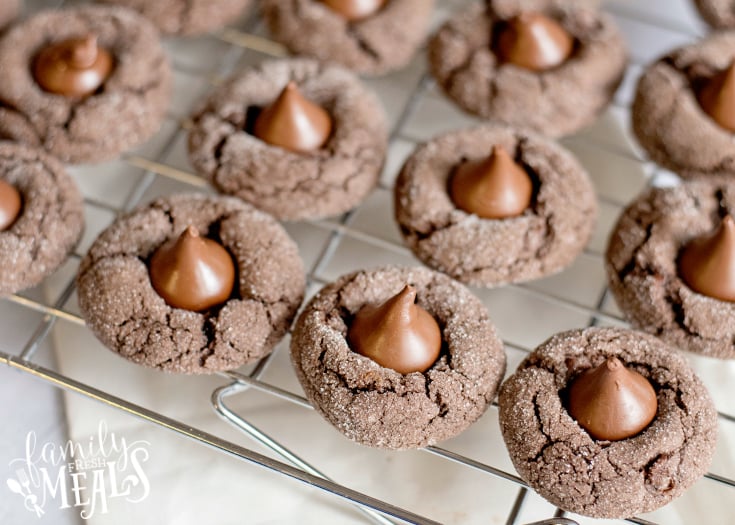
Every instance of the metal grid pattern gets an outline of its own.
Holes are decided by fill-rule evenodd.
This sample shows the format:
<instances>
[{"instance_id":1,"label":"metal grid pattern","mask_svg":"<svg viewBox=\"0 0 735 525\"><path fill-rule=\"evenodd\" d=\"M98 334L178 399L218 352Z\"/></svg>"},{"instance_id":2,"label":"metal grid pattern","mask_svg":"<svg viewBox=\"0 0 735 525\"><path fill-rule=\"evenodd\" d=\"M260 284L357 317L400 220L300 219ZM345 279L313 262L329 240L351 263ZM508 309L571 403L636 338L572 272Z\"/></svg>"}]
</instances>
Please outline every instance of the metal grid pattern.
<instances>
[{"instance_id":1,"label":"metal grid pattern","mask_svg":"<svg viewBox=\"0 0 735 525\"><path fill-rule=\"evenodd\" d=\"M211 404L219 416L284 461L279 461L212 434L195 429L162 413L152 411L38 364L37 350L57 322L84 325L83 319L68 305L74 293L73 276L60 287L53 301L40 301L24 293L4 299L23 308L43 314L42 320L22 347L13 353L0 352L0 362L33 375L56 386L88 397L175 432L200 444L312 485L358 506L368 520L377 523L394 523L389 517L412 523L438 523L427 518L327 479L325 475L250 422L225 402L229 398L259 391L307 410L312 408L304 397L262 379L274 354L263 359L246 373L234 372L220 373L226 383L212 392ZM169 123L175 127L155 154L134 153L124 155L120 162L143 171L124 200L115 205L91 195L86 196L85 205L113 216L130 209L146 197L153 184L163 179L201 189L206 188L206 182L185 168L168 160L188 125L186 118L191 101L170 115ZM325 233L326 237L308 271L308 283L312 289L328 282L335 269L328 268L345 241L359 243L381 250L402 263L411 253L394 237L384 235L374 226L360 221L362 207L335 220L307 221L310 226ZM204 79L204 86L214 84L230 71L265 56L283 56L282 46L257 35L257 20L252 19L240 29L228 29L206 38L222 51L222 59L216 68L206 70L184 60L174 61L176 73L187 79ZM604 285L591 297L579 298L576 293L561 294L545 286L531 283L509 286L516 293L543 301L550 308L560 308L588 319L588 325L623 323ZM395 111L391 139L392 148L402 148L403 154L422 138L406 131L408 122L425 108L426 101L437 99L432 81L424 70L412 84L412 90ZM506 524L518 524L529 490L525 483L513 473L445 448L429 447L424 452L517 486L516 498L506 518ZM646 185L669 177L628 148L597 137L592 133L578 138L579 143L599 154L612 154L627 158L649 174ZM643 21L679 34L687 41L693 37L691 29L666 20L661 20L618 6L616 13L620 17ZM615 214L626 201L615 193L600 191L600 202ZM534 525L577 524L558 508L553 518L539 522ZM601 250L598 243L585 251L582 257L601 267ZM735 479L710 473L706 477L713 482L735 490ZM391 187L391 159L377 191L388 195ZM506 340L506 349L527 354L532 345ZM721 425L735 425L735 415L720 412ZM626 100L619 95L612 110L626 111ZM634 52L631 70L641 69L643 62ZM654 524L640 517L623 521L640 524ZM82 254L77 252L73 257L77 263ZM51 2L59 7L66 2Z\"/></svg>"}]
</instances>

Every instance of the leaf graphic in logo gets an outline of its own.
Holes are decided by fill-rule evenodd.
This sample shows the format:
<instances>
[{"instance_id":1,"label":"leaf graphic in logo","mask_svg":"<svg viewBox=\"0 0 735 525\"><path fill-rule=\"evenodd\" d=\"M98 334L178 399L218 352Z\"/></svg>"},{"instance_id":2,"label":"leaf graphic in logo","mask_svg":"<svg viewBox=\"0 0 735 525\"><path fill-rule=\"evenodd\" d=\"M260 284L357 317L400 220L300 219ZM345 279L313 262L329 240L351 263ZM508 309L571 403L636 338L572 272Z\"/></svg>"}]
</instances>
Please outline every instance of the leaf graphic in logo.
<instances>
[{"instance_id":1,"label":"leaf graphic in logo","mask_svg":"<svg viewBox=\"0 0 735 525\"><path fill-rule=\"evenodd\" d=\"M17 480L12 478L8 478L6 481L8 487L12 492L20 495L24 495L24 493L20 484Z\"/></svg>"}]
</instances>

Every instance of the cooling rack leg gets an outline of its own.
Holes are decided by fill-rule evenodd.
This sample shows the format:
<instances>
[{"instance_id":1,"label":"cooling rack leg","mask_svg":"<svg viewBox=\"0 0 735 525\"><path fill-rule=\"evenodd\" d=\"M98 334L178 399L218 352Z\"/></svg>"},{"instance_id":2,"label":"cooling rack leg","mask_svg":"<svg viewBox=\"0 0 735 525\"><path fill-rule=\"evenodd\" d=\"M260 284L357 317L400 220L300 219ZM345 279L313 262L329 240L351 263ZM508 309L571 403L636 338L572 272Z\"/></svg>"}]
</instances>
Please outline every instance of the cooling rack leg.
<instances>
[{"instance_id":1,"label":"cooling rack leg","mask_svg":"<svg viewBox=\"0 0 735 525\"><path fill-rule=\"evenodd\" d=\"M518 518L523 506L528 490L523 486L519 491L512 508L510 512L506 521L506 525L516 525Z\"/></svg>"}]
</instances>

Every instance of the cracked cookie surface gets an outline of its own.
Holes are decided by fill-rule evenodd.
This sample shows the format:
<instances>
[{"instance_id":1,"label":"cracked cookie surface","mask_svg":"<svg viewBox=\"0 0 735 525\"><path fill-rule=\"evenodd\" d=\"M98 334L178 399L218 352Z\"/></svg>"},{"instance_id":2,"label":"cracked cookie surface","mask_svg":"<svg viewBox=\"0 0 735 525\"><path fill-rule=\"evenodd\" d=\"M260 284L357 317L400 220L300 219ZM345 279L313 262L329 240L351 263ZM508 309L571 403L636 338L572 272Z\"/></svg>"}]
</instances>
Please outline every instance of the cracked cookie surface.
<instances>
[{"instance_id":1,"label":"cracked cookie surface","mask_svg":"<svg viewBox=\"0 0 735 525\"><path fill-rule=\"evenodd\" d=\"M334 215L348 211L360 203L376 184L383 164L387 145L387 126L382 106L352 73L341 68L321 65L314 60L294 59L267 62L233 77L211 94L193 116L194 125L189 136L189 158L199 173L211 181L219 191L238 197L282 220L296 220ZM333 133L322 149L308 153L294 153L277 146L270 145L251 134L248 130L259 110L271 103L289 81L294 81L305 97L327 110L333 119Z\"/></svg>"},{"instance_id":2,"label":"cracked cookie surface","mask_svg":"<svg viewBox=\"0 0 735 525\"><path fill-rule=\"evenodd\" d=\"M593 517L625 518L661 507L680 495L707 471L714 453L717 435L717 413L706 389L682 357L653 336L620 328L590 328L557 334L540 346L523 361L516 372L502 385L499 395L499 410L501 430L515 468L524 480L542 496L561 509ZM657 392L658 414L648 427L635 436L617 441L600 441L594 439L567 413L563 394L571 381L584 370L597 366L609 356L616 356L627 366L646 377Z\"/></svg>"},{"instance_id":3,"label":"cracked cookie surface","mask_svg":"<svg viewBox=\"0 0 735 525\"><path fill-rule=\"evenodd\" d=\"M281 226L271 217L234 198L189 194L184 194L156 200L120 218L99 236L81 263L77 277L79 304L89 327L106 346L133 362L166 371L196 374L232 369L267 355L286 332L303 298L305 280L302 262L295 244ZM237 280L232 297L223 304L204 313L194 312L170 307L151 285L147 262L154 251L168 240L176 237L191 224L203 234L221 243L233 257L237 271Z\"/></svg>"},{"instance_id":4,"label":"cracked cookie surface","mask_svg":"<svg viewBox=\"0 0 735 525\"><path fill-rule=\"evenodd\" d=\"M618 304L632 324L663 339L679 348L713 357L735 359L735 303L720 300L695 292L679 276L677 263L680 250L691 239L714 230L726 213L735 214L735 186L728 176L720 176L684 183L678 187L649 190L625 209L611 235L606 253L606 266L610 288Z\"/></svg>"},{"instance_id":5,"label":"cracked cookie surface","mask_svg":"<svg viewBox=\"0 0 735 525\"><path fill-rule=\"evenodd\" d=\"M390 0L376 13L365 19L350 23L319 0L264 0L262 4L263 16L274 38L286 46L294 53L309 56L324 62L336 63L362 74L379 75L406 66L423 41L433 12L434 0Z\"/></svg>"},{"instance_id":6,"label":"cracked cookie surface","mask_svg":"<svg viewBox=\"0 0 735 525\"><path fill-rule=\"evenodd\" d=\"M291 343L291 357L298 377L307 396L321 414L349 439L370 446L391 449L406 449L424 447L447 439L461 432L482 415L494 397L505 370L506 360L502 344L482 303L463 286L443 275L424 268L385 267L352 273L323 288L304 310L297 321ZM417 302L435 318L441 329L443 343L441 357L426 372L403 375L351 350L346 339L347 329L353 315L365 304L382 302L401 290L407 283L417 288Z\"/></svg>"},{"instance_id":7,"label":"cracked cookie surface","mask_svg":"<svg viewBox=\"0 0 735 525\"><path fill-rule=\"evenodd\" d=\"M159 128L168 104L171 87L171 71L155 29L145 18L128 9L102 6L85 6L43 11L10 29L0 40L0 69L8 80L0 83L0 137L39 146L67 163L96 162L110 159L146 140ZM34 80L30 66L39 48L48 43L83 36L88 34L98 35L99 46L109 49L114 57L114 68L111 75L97 92L85 98L71 98L46 92Z\"/></svg>"},{"instance_id":8,"label":"cracked cookie surface","mask_svg":"<svg viewBox=\"0 0 735 525\"><path fill-rule=\"evenodd\" d=\"M250 6L252 0L105 0L96 0L100 3L119 5L134 9L153 22L162 33L173 35L196 35L220 28L233 21Z\"/></svg>"},{"instance_id":9,"label":"cracked cookie surface","mask_svg":"<svg viewBox=\"0 0 735 525\"><path fill-rule=\"evenodd\" d=\"M593 231L597 212L597 202L592 185L586 173L570 153L551 141L534 134L496 125L488 125L444 134L420 146L404 164L395 186L395 215L405 241L409 247L424 263L465 283L481 286L494 286L539 278L559 271L571 263L586 245ZM500 145L528 171L534 181L535 191L531 207L518 217L503 219L483 219L457 208L448 192L448 182L454 168L466 159L476 160L486 158L494 145Z\"/></svg>"},{"instance_id":10,"label":"cracked cookie surface","mask_svg":"<svg viewBox=\"0 0 735 525\"><path fill-rule=\"evenodd\" d=\"M735 144L733 133L723 128L704 111L695 95L708 79L729 66L735 57L735 33L721 32L672 52L649 66L639 80L631 112L633 129L640 143L654 161L686 178L723 172L735 174Z\"/></svg>"},{"instance_id":11,"label":"cracked cookie surface","mask_svg":"<svg viewBox=\"0 0 735 525\"><path fill-rule=\"evenodd\" d=\"M533 0L522 2L507 0L490 0L484 4L474 4L445 23L429 41L429 58L432 74L446 94L466 111L484 118L496 120L510 125L529 128L548 136L556 137L570 134L594 121L610 102L623 77L627 56L623 40L611 17L575 2L552 0ZM576 40L576 47L572 56L560 66L538 74L510 64L500 64L491 47L498 25L523 11L539 11L558 21Z\"/></svg>"},{"instance_id":12,"label":"cracked cookie surface","mask_svg":"<svg viewBox=\"0 0 735 525\"><path fill-rule=\"evenodd\" d=\"M0 295L10 294L36 285L53 272L63 263L81 237L84 227L84 218L82 197L74 181L66 172L62 164L42 151L28 146L0 141L0 178L14 186L21 193L22 206L20 214L10 228L0 232Z\"/></svg>"}]
</instances>

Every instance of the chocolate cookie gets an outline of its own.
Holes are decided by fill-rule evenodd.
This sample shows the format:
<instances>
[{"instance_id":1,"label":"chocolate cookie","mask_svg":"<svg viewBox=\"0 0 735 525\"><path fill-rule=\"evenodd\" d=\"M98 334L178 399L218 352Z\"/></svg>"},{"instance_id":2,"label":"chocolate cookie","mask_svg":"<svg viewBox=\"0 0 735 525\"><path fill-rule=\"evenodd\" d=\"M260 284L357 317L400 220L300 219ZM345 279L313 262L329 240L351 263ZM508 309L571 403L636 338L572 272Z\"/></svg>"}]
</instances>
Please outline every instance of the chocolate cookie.
<instances>
[{"instance_id":1,"label":"chocolate cookie","mask_svg":"<svg viewBox=\"0 0 735 525\"><path fill-rule=\"evenodd\" d=\"M673 188L652 189L637 199L624 211L611 235L607 249L606 264L610 287L619 305L633 324L683 349L718 358L735 358L735 303L694 291L683 279L680 264L682 249L692 239L715 230L726 215L735 213L735 187L729 177L721 176L706 180L692 181ZM727 273L716 278L723 287L727 287Z\"/></svg>"},{"instance_id":2,"label":"chocolate cookie","mask_svg":"<svg viewBox=\"0 0 735 525\"><path fill-rule=\"evenodd\" d=\"M269 216L234 198L187 194L157 200L120 218L99 236L81 263L77 280L80 307L89 327L106 346L133 362L171 372L197 374L232 369L267 355L285 333L297 311L304 293L305 281L302 263L295 244L280 225ZM160 250L172 240L181 239L192 225L202 236L227 249L235 266L236 284L224 302L200 311L170 306L168 294L165 300L150 273ZM185 249L182 265L193 265Z\"/></svg>"},{"instance_id":3,"label":"chocolate cookie","mask_svg":"<svg viewBox=\"0 0 735 525\"><path fill-rule=\"evenodd\" d=\"M722 76L727 74L735 56L735 33L723 32L678 49L663 57L648 67L640 79L632 109L632 119L633 129L640 143L655 162L685 177L690 177L721 172L735 173L735 144L733 133L735 115L728 115L726 106L713 108L711 88L727 92L735 89L735 84ZM729 129L716 119L718 115L726 120L730 120ZM707 105L714 117L704 108L703 103Z\"/></svg>"},{"instance_id":4,"label":"chocolate cookie","mask_svg":"<svg viewBox=\"0 0 735 525\"><path fill-rule=\"evenodd\" d=\"M551 141L534 134L498 125L488 125L448 133L419 146L404 165L395 185L395 215L403 236L410 249L426 264L465 283L482 286L491 286L539 278L559 271L571 263L586 245L593 231L597 210L597 203L593 188L587 174L570 153ZM449 185L461 164L487 157L494 147L502 147L517 164L527 172L533 186L529 204L523 207L519 215L500 219L481 218L458 207L449 191Z\"/></svg>"},{"instance_id":5,"label":"chocolate cookie","mask_svg":"<svg viewBox=\"0 0 735 525\"><path fill-rule=\"evenodd\" d=\"M731 0L694 0L694 4L705 21L712 27L722 29L735 28L735 3Z\"/></svg>"},{"instance_id":6,"label":"chocolate cookie","mask_svg":"<svg viewBox=\"0 0 735 525\"><path fill-rule=\"evenodd\" d=\"M704 386L683 358L653 336L616 328L590 328L557 334L539 347L522 362L516 372L502 385L499 395L499 414L502 433L513 463L520 476L543 497L564 510L599 518L627 518L639 513L653 511L679 496L706 472L714 454L717 432L717 413ZM584 372L614 361L614 356L626 367L625 374L643 376L655 393L655 418L642 431L630 437L616 440L595 439L569 412L571 388ZM632 389L634 385L623 382L621 388Z\"/></svg>"},{"instance_id":7,"label":"chocolate cookie","mask_svg":"<svg viewBox=\"0 0 735 525\"><path fill-rule=\"evenodd\" d=\"M81 237L84 227L84 219L82 197L77 187L60 162L35 148L8 142L0 142L0 295L11 294L38 284L62 264Z\"/></svg>"},{"instance_id":8,"label":"chocolate cookie","mask_svg":"<svg viewBox=\"0 0 735 525\"><path fill-rule=\"evenodd\" d=\"M6 26L16 18L20 9L20 0L4 0L0 5L0 30Z\"/></svg>"},{"instance_id":9,"label":"chocolate cookie","mask_svg":"<svg viewBox=\"0 0 735 525\"><path fill-rule=\"evenodd\" d=\"M493 398L504 373L506 360L502 345L482 303L460 284L441 274L422 268L385 267L374 270L357 272L343 277L322 289L299 316L292 338L291 355L295 370L307 396L321 414L349 439L366 445L390 449L406 449L428 446L457 435L482 415ZM419 306L429 313L439 326L441 350L438 359L423 372L400 373L354 351L347 340L357 315L366 305L384 302L407 285L414 286Z\"/></svg>"},{"instance_id":10,"label":"chocolate cookie","mask_svg":"<svg viewBox=\"0 0 735 525\"><path fill-rule=\"evenodd\" d=\"M403 67L409 62L424 39L433 10L434 0L398 0L354 2L356 11L362 11L366 5L374 7L363 12L342 13L327 4L350 4L350 2L333 2L318 0L297 0L286 2L279 0L263 0L262 13L269 28L275 39L287 46L293 53L313 57L323 62L336 63L360 73L368 75L379 75ZM345 5L344 10L352 11Z\"/></svg>"},{"instance_id":11,"label":"chocolate cookie","mask_svg":"<svg viewBox=\"0 0 735 525\"><path fill-rule=\"evenodd\" d=\"M144 141L158 129L167 107L171 85L171 72L154 27L143 17L127 9L97 6L81 7L43 11L10 29L0 41L0 69L8 80L0 83L0 137L40 146L69 163L94 162L108 159Z\"/></svg>"},{"instance_id":12,"label":"chocolate cookie","mask_svg":"<svg viewBox=\"0 0 735 525\"><path fill-rule=\"evenodd\" d=\"M172 35L196 35L220 28L233 21L250 6L252 0L158 0L154 1L146 0L97 0L97 2L124 6L136 10L153 22L162 33Z\"/></svg>"},{"instance_id":13,"label":"chocolate cookie","mask_svg":"<svg viewBox=\"0 0 735 525\"><path fill-rule=\"evenodd\" d=\"M194 167L223 193L234 195L284 220L295 220L340 214L358 205L376 184L383 164L387 145L387 124L380 104L352 73L338 67L322 66L313 60L296 59L264 62L257 67L236 75L214 91L193 115L193 128L189 136L189 156ZM258 137L260 115L272 116L271 107L277 106L287 113L295 108L303 116L305 110L317 120L310 132L323 132L325 143L305 151L290 149ZM268 133L275 129L284 139L295 139L303 126L294 124L305 120L288 113L286 127L264 126L263 137L273 139Z\"/></svg>"},{"instance_id":14,"label":"chocolate cookie","mask_svg":"<svg viewBox=\"0 0 735 525\"><path fill-rule=\"evenodd\" d=\"M622 79L627 59L623 40L611 17L579 2L551 0L534 0L520 3L512 0L489 0L483 5L478 3L457 14L442 26L432 38L429 45L429 59L432 73L446 94L465 110L478 116L533 130L554 137L570 134L591 123L609 103ZM516 30L530 40L518 44L519 54L506 36ZM534 42L534 35L540 35L540 39ZM544 61L555 56L558 60Z\"/></svg>"}]
</instances>

